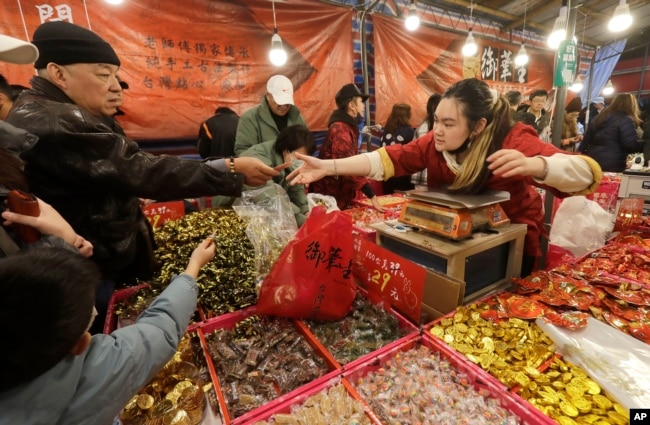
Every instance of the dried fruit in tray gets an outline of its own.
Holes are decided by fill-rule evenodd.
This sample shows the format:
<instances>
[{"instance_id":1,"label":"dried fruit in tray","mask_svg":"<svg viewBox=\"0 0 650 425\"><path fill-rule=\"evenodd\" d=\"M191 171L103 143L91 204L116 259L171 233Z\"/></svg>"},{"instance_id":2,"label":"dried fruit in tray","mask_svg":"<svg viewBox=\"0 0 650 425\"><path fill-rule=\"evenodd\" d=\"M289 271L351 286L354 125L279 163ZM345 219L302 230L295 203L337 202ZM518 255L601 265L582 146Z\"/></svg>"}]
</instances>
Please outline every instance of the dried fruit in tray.
<instances>
[{"instance_id":1,"label":"dried fruit in tray","mask_svg":"<svg viewBox=\"0 0 650 425\"><path fill-rule=\"evenodd\" d=\"M309 343L296 329L292 321L285 319L253 315L238 322L232 330L218 329L206 335L207 347L214 364L221 388L225 396L229 414L232 418L236 418L273 400L327 373L329 369L323 358L317 354Z\"/></svg>"},{"instance_id":2,"label":"dried fruit in tray","mask_svg":"<svg viewBox=\"0 0 650 425\"><path fill-rule=\"evenodd\" d=\"M397 317L390 311L379 305L374 304L359 292L354 301L351 311L342 319L335 321L317 321L307 320L303 321L309 329L328 350L341 365L346 364L362 356L370 353L404 336L412 330L401 328Z\"/></svg>"},{"instance_id":3,"label":"dried fruit in tray","mask_svg":"<svg viewBox=\"0 0 650 425\"><path fill-rule=\"evenodd\" d=\"M387 424L415 424L419 423L446 424L518 424L520 419L509 412L491 397L490 389L475 386L472 378L455 368L451 362L422 344L407 351L401 351L381 364L379 368L355 379L351 378L352 384L381 420Z\"/></svg>"},{"instance_id":4,"label":"dried fruit in tray","mask_svg":"<svg viewBox=\"0 0 650 425\"><path fill-rule=\"evenodd\" d=\"M352 397L342 382L329 388L326 388L306 399L302 404L292 406L291 412L283 413L280 412L272 414L268 422L265 420L253 422L253 425L287 424L296 425L369 425L372 423L364 411L364 407L360 401Z\"/></svg>"}]
</instances>

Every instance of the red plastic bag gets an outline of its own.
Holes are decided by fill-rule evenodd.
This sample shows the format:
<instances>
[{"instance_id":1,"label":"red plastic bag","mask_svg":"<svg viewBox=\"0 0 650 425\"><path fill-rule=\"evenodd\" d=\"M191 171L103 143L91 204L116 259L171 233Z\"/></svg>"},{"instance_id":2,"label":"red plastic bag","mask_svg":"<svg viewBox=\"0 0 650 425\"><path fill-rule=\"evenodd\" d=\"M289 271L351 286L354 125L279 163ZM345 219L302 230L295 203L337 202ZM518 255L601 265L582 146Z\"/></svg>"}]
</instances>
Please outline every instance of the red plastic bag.
<instances>
[{"instance_id":1,"label":"red plastic bag","mask_svg":"<svg viewBox=\"0 0 650 425\"><path fill-rule=\"evenodd\" d=\"M282 252L261 285L257 307L258 313L283 317L300 318L319 320L336 320L342 318L349 312L356 294L356 288L352 274L353 247L352 242L352 222L350 216L339 211L326 213L324 207L317 207L312 209L306 221Z\"/></svg>"}]
</instances>

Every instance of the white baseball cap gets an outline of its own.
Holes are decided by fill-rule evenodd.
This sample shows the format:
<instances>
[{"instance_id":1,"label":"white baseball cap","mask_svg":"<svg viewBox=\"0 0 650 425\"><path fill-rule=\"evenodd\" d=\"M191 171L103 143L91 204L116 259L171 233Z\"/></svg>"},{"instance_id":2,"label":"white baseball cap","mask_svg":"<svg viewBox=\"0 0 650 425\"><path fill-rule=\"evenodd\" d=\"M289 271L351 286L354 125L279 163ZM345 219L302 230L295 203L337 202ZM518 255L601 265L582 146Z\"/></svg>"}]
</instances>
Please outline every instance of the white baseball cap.
<instances>
[{"instance_id":1,"label":"white baseball cap","mask_svg":"<svg viewBox=\"0 0 650 425\"><path fill-rule=\"evenodd\" d=\"M2 61L17 64L29 64L35 62L39 54L37 47L31 43L12 37L0 34L0 61Z\"/></svg>"},{"instance_id":2,"label":"white baseball cap","mask_svg":"<svg viewBox=\"0 0 650 425\"><path fill-rule=\"evenodd\" d=\"M271 94L275 102L279 105L288 105L286 104L294 105L293 94L293 86L291 81L286 77L282 75L274 75L268 80L267 85L267 92Z\"/></svg>"}]
</instances>

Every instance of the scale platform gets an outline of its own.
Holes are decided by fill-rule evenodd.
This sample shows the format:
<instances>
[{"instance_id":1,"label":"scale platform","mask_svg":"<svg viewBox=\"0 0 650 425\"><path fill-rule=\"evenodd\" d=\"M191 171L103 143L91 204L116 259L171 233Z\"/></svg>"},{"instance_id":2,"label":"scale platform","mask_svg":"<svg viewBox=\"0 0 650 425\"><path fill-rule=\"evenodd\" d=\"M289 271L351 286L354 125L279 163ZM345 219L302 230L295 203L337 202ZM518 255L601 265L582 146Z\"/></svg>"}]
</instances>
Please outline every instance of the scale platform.
<instances>
[{"instance_id":1,"label":"scale platform","mask_svg":"<svg viewBox=\"0 0 650 425\"><path fill-rule=\"evenodd\" d=\"M471 236L473 232L487 228L495 228L507 225L510 221L499 204L510 199L510 194L505 191L487 191L478 195L458 195L436 190L413 190L406 192L407 201L402 210L399 221L412 226L455 240L460 240Z\"/></svg>"}]
</instances>

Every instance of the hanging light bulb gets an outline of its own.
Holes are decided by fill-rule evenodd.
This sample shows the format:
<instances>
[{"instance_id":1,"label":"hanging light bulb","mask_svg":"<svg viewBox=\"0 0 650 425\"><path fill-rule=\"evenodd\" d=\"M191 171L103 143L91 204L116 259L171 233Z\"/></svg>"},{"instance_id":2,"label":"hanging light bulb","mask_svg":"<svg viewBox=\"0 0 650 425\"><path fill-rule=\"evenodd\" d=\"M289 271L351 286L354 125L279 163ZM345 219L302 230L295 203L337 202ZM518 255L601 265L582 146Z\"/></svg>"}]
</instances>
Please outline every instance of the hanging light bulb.
<instances>
[{"instance_id":1,"label":"hanging light bulb","mask_svg":"<svg viewBox=\"0 0 650 425\"><path fill-rule=\"evenodd\" d=\"M282 40L278 33L276 28L272 37L271 48L269 55L269 59L273 65L280 66L284 65L287 60L287 54L283 47Z\"/></svg>"},{"instance_id":2,"label":"hanging light bulb","mask_svg":"<svg viewBox=\"0 0 650 425\"><path fill-rule=\"evenodd\" d=\"M462 54L467 57L472 56L473 56L477 53L478 49L478 48L474 40L473 33L472 29L470 28L464 45L462 49Z\"/></svg>"},{"instance_id":3,"label":"hanging light bulb","mask_svg":"<svg viewBox=\"0 0 650 425\"><path fill-rule=\"evenodd\" d=\"M626 0L620 0L619 4L616 8L613 15L608 24L608 29L612 32L619 32L623 31L627 29L631 26L633 19L630 13L629 5L626 2Z\"/></svg>"},{"instance_id":4,"label":"hanging light bulb","mask_svg":"<svg viewBox=\"0 0 650 425\"><path fill-rule=\"evenodd\" d=\"M615 89L610 79L605 86L602 91L602 93L604 96L608 96L614 93Z\"/></svg>"},{"instance_id":5,"label":"hanging light bulb","mask_svg":"<svg viewBox=\"0 0 650 425\"><path fill-rule=\"evenodd\" d=\"M584 87L583 79L581 76L577 75L576 76L573 83L569 89L570 90L576 93L581 92Z\"/></svg>"},{"instance_id":6,"label":"hanging light bulb","mask_svg":"<svg viewBox=\"0 0 650 425\"><path fill-rule=\"evenodd\" d=\"M412 31L416 31L420 24L420 19L417 14L417 10L413 0L412 0L409 7L409 11L408 16L405 21L405 26L407 30Z\"/></svg>"},{"instance_id":7,"label":"hanging light bulb","mask_svg":"<svg viewBox=\"0 0 650 425\"><path fill-rule=\"evenodd\" d=\"M529 60L528 54L527 53L523 41L520 48L520 49L517 55L514 60L516 66L521 67L527 64Z\"/></svg>"},{"instance_id":8,"label":"hanging light bulb","mask_svg":"<svg viewBox=\"0 0 650 425\"><path fill-rule=\"evenodd\" d=\"M272 37L271 44L271 49L269 53L269 59L273 65L277 66L281 66L285 64L287 60L287 54L283 47L282 40L278 33L278 31L275 12L274 1L272 1L272 5L274 25L274 33Z\"/></svg>"},{"instance_id":9,"label":"hanging light bulb","mask_svg":"<svg viewBox=\"0 0 650 425\"><path fill-rule=\"evenodd\" d=\"M553 49L557 49L561 41L566 39L566 31L567 23L568 7L564 3L560 9L559 15L556 19L554 24L553 29L548 39L548 46Z\"/></svg>"}]
</instances>

